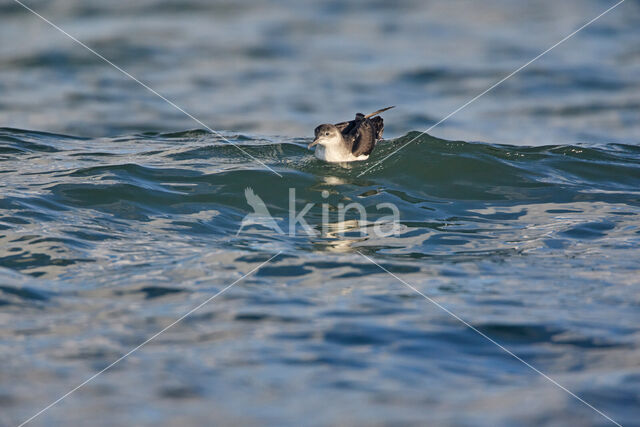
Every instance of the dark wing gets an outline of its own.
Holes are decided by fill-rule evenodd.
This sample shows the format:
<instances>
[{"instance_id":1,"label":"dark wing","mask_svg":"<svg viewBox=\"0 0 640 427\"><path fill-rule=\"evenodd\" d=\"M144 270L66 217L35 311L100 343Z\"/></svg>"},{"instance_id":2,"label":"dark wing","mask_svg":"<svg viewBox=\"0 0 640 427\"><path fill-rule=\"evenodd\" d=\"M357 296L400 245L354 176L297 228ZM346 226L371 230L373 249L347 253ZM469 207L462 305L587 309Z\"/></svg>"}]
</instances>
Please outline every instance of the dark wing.
<instances>
[{"instance_id":1,"label":"dark wing","mask_svg":"<svg viewBox=\"0 0 640 427\"><path fill-rule=\"evenodd\" d=\"M356 113L356 119L351 121L344 122L338 123L334 125L343 135L343 137L347 136L353 133L359 123L364 119L364 115L361 113Z\"/></svg>"},{"instance_id":2,"label":"dark wing","mask_svg":"<svg viewBox=\"0 0 640 427\"><path fill-rule=\"evenodd\" d=\"M369 119L373 126L376 134L376 138L377 140L381 140L383 135L384 125L384 123L382 117L378 116Z\"/></svg>"},{"instance_id":3,"label":"dark wing","mask_svg":"<svg viewBox=\"0 0 640 427\"><path fill-rule=\"evenodd\" d=\"M335 124L336 128L342 133L344 133L345 129L347 128L355 122L353 121L349 121L347 122L343 122Z\"/></svg>"},{"instance_id":4,"label":"dark wing","mask_svg":"<svg viewBox=\"0 0 640 427\"><path fill-rule=\"evenodd\" d=\"M356 140L358 136L358 132L359 122L360 121L358 115L356 120L348 121L335 124L336 127L341 133L345 142L349 147L350 151L354 152L353 151L353 147Z\"/></svg>"},{"instance_id":5,"label":"dark wing","mask_svg":"<svg viewBox=\"0 0 640 427\"><path fill-rule=\"evenodd\" d=\"M373 150L377 141L382 139L384 126L382 117L378 116L369 119L360 113L357 113L355 120L334 124L342 134L344 140L351 148L351 152L356 156L365 155L369 155Z\"/></svg>"},{"instance_id":6,"label":"dark wing","mask_svg":"<svg viewBox=\"0 0 640 427\"><path fill-rule=\"evenodd\" d=\"M354 130L354 141L351 150L353 155L357 157L361 155L369 155L373 150L378 139L378 134L374 125L370 119L363 119L358 121Z\"/></svg>"},{"instance_id":7,"label":"dark wing","mask_svg":"<svg viewBox=\"0 0 640 427\"><path fill-rule=\"evenodd\" d=\"M373 150L377 141L382 138L383 128L383 120L380 116L370 119L364 118L363 114L357 114L355 120L339 123L335 125L341 132L345 141L351 148L352 154L357 157L361 155L369 155Z\"/></svg>"}]
</instances>

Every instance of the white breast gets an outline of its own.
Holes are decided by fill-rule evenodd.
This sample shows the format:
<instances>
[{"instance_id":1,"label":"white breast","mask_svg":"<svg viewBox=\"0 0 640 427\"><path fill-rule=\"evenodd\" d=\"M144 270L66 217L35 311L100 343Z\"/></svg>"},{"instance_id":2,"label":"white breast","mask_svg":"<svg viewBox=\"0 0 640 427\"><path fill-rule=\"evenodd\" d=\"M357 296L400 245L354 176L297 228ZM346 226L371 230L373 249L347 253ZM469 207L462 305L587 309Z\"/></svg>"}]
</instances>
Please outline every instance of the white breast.
<instances>
[{"instance_id":1,"label":"white breast","mask_svg":"<svg viewBox=\"0 0 640 427\"><path fill-rule=\"evenodd\" d=\"M360 161L368 159L369 155L363 155L356 157L350 152L346 152L338 148L340 147L317 145L315 152L315 156L319 159L328 162L345 162Z\"/></svg>"}]
</instances>

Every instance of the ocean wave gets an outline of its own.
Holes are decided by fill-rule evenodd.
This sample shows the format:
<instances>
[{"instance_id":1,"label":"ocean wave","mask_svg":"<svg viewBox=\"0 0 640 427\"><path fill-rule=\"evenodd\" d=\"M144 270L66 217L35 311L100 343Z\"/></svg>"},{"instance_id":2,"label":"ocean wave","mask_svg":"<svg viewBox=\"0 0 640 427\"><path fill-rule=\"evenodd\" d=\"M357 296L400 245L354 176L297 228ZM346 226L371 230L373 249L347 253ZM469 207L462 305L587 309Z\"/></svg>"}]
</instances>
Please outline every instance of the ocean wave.
<instances>
[{"instance_id":1,"label":"ocean wave","mask_svg":"<svg viewBox=\"0 0 640 427\"><path fill-rule=\"evenodd\" d=\"M617 144L525 147L445 140L416 132L382 142L368 161L343 165L322 163L306 147L309 139L264 137L226 133L221 136L200 129L171 133L149 133L97 140L7 128L0 130L0 157L3 163L0 223L8 250L0 257L0 265L30 272L81 264L108 257L115 249L106 242L148 242L148 249L164 255L164 248L157 247L157 238L166 239L167 247L183 244L185 240L224 248L253 249L273 246L306 253L351 251L356 247L390 256L463 259L488 256L509 257L537 250L578 248L585 238L624 246L639 231L636 222L640 204L640 151L637 146ZM375 221L388 214L375 208L384 202L398 207L402 229L398 236L379 238L361 235ZM255 224L243 230L242 219L253 212L244 193L248 187L259 196L284 234ZM347 238L323 227L325 207L335 229L338 207L356 201L361 204L369 215L364 225L357 221L357 212L348 212L343 221L353 236ZM289 233L290 191L295 191L294 211L312 205L304 217L318 235L314 237ZM13 244L28 229L33 237ZM255 158L279 173L280 177L264 167Z\"/></svg>"}]
</instances>

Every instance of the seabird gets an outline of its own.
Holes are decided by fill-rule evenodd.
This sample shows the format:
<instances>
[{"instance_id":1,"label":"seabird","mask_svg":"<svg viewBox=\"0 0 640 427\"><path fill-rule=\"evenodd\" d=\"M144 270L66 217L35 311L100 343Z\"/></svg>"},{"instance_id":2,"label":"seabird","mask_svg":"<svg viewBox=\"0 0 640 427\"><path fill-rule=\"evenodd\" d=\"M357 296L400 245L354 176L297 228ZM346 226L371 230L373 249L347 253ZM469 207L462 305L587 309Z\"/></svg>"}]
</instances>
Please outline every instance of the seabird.
<instances>
[{"instance_id":1,"label":"seabird","mask_svg":"<svg viewBox=\"0 0 640 427\"><path fill-rule=\"evenodd\" d=\"M346 162L366 160L375 147L376 142L382 139L383 129L383 119L378 114L395 107L391 106L379 110L366 116L357 112L355 120L333 124L322 124L315 128L315 139L307 148L316 146L315 155L318 159L330 162Z\"/></svg>"}]
</instances>

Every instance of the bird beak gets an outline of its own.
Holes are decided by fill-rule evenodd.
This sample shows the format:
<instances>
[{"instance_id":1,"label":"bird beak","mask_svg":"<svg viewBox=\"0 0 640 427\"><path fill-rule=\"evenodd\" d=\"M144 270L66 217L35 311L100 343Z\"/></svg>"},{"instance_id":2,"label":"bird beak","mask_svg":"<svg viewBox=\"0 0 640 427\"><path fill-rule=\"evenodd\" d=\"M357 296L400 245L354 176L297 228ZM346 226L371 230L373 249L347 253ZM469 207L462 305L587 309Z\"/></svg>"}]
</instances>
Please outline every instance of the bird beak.
<instances>
[{"instance_id":1,"label":"bird beak","mask_svg":"<svg viewBox=\"0 0 640 427\"><path fill-rule=\"evenodd\" d=\"M308 149L310 149L314 146L318 144L319 140L317 137L313 142L308 145Z\"/></svg>"}]
</instances>

